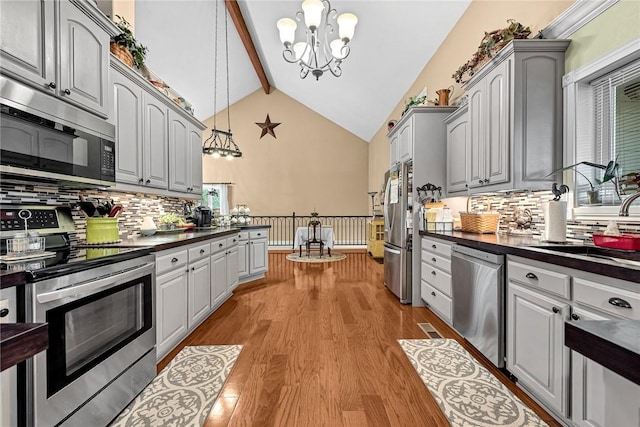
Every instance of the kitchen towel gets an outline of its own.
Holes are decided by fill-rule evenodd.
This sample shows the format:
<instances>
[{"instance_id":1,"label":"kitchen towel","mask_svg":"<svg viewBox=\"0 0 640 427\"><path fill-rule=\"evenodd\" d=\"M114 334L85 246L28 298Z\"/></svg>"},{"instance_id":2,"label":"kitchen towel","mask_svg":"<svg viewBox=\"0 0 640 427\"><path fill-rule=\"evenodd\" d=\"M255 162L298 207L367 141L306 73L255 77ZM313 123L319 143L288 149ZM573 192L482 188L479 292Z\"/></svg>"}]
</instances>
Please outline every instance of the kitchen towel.
<instances>
[{"instance_id":1,"label":"kitchen towel","mask_svg":"<svg viewBox=\"0 0 640 427\"><path fill-rule=\"evenodd\" d=\"M543 205L545 228L543 236L543 240L551 242L566 242L566 217L567 201L550 201Z\"/></svg>"}]
</instances>

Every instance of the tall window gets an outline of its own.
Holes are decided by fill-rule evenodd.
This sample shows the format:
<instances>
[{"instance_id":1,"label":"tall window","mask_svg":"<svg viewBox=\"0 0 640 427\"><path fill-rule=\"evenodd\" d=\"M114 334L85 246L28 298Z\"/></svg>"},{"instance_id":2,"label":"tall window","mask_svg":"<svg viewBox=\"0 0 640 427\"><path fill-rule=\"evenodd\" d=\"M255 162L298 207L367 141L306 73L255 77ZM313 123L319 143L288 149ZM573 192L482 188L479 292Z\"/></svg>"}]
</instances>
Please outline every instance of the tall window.
<instances>
[{"instance_id":1,"label":"tall window","mask_svg":"<svg viewBox=\"0 0 640 427\"><path fill-rule=\"evenodd\" d=\"M577 162L588 161L604 165L613 160L619 164L618 175L623 176L627 174L640 172L640 59L589 82L591 90L583 93L582 99L577 99L581 106L590 112L592 126L585 126L578 130L578 140L576 154ZM590 189L589 180L599 191L602 204L616 205L621 201L616 194L613 182L598 186L597 181L603 178L603 170L580 165L577 170L586 176L577 175L576 183L579 205L588 204L586 191Z\"/></svg>"},{"instance_id":2,"label":"tall window","mask_svg":"<svg viewBox=\"0 0 640 427\"><path fill-rule=\"evenodd\" d=\"M228 184L203 184L203 190L201 203L206 206L212 209L216 215L229 215L229 188Z\"/></svg>"}]
</instances>

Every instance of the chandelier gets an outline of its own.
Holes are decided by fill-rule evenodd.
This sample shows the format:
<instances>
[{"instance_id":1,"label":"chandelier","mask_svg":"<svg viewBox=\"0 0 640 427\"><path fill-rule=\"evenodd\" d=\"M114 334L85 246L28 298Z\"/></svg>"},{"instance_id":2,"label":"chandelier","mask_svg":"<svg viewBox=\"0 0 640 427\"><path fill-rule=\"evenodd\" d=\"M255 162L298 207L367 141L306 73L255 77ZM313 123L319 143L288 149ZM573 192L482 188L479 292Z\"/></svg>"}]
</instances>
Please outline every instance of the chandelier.
<instances>
[{"instance_id":1,"label":"chandelier","mask_svg":"<svg viewBox=\"0 0 640 427\"><path fill-rule=\"evenodd\" d=\"M305 0L302 4L302 11L296 12L296 19L301 23L304 17L306 40L294 43L297 24L292 18L281 18L277 23L280 39L284 46L283 57L287 62L300 64L300 76L303 80L310 73L318 80L326 71L330 71L334 76L338 77L342 74L341 63L351 53L348 44L353 37L358 19L354 14L346 13L337 16L337 11L331 8L330 0ZM337 24L339 37L329 41L335 31L334 20Z\"/></svg>"},{"instance_id":2,"label":"chandelier","mask_svg":"<svg viewBox=\"0 0 640 427\"><path fill-rule=\"evenodd\" d=\"M229 160L236 158L242 157L242 153L234 141L232 135L230 121L229 81L228 26L227 12L225 9L225 44L226 66L226 85L227 115L228 131L224 131L217 128L216 122L217 110L217 74L218 52L218 8L220 1L216 0L216 7L215 11L216 17L216 26L214 46L215 53L214 56L214 112L212 135L203 142L203 154L207 154L211 155L215 158L225 157Z\"/></svg>"}]
</instances>

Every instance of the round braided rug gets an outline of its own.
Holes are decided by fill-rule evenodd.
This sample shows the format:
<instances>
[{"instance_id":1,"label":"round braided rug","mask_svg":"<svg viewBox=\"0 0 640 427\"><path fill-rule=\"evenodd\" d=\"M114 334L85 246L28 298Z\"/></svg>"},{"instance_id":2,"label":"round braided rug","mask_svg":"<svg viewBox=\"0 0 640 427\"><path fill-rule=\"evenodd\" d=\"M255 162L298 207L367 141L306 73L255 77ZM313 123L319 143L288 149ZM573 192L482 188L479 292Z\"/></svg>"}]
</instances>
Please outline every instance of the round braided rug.
<instances>
[{"instance_id":1,"label":"round braided rug","mask_svg":"<svg viewBox=\"0 0 640 427\"><path fill-rule=\"evenodd\" d=\"M324 254L320 257L319 253L313 253L308 256L303 253L303 255L299 257L299 252L295 252L287 255L286 258L291 261L297 262L310 263L315 263L334 262L343 260L347 257L345 254L333 252L332 251L332 255Z\"/></svg>"}]
</instances>

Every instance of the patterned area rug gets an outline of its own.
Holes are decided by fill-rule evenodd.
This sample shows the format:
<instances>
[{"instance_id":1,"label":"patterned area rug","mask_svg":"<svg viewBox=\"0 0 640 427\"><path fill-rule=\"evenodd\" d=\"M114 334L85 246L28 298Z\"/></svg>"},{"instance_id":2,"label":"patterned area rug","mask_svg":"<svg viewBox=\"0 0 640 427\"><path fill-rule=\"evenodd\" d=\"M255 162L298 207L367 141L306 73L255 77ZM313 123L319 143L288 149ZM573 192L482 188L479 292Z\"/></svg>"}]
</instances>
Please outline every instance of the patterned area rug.
<instances>
[{"instance_id":1,"label":"patterned area rug","mask_svg":"<svg viewBox=\"0 0 640 427\"><path fill-rule=\"evenodd\" d=\"M308 256L304 254L300 257L298 252L287 254L286 258L291 261L298 262L315 263L332 262L344 260L347 256L345 254L333 252L329 255L325 253L320 258L319 253L315 252Z\"/></svg>"},{"instance_id":2,"label":"patterned area rug","mask_svg":"<svg viewBox=\"0 0 640 427\"><path fill-rule=\"evenodd\" d=\"M450 422L452 427L463 426L475 426L479 427L498 426L522 427L527 426L548 426L542 420L490 372L476 361L457 341L450 339L428 339L426 340L398 340L406 355Z\"/></svg>"},{"instance_id":3,"label":"patterned area rug","mask_svg":"<svg viewBox=\"0 0 640 427\"><path fill-rule=\"evenodd\" d=\"M185 426L194 427L203 425L211 409L242 349L242 345L223 345L219 346L188 346L183 349L114 421L110 427L157 426Z\"/></svg>"}]
</instances>

